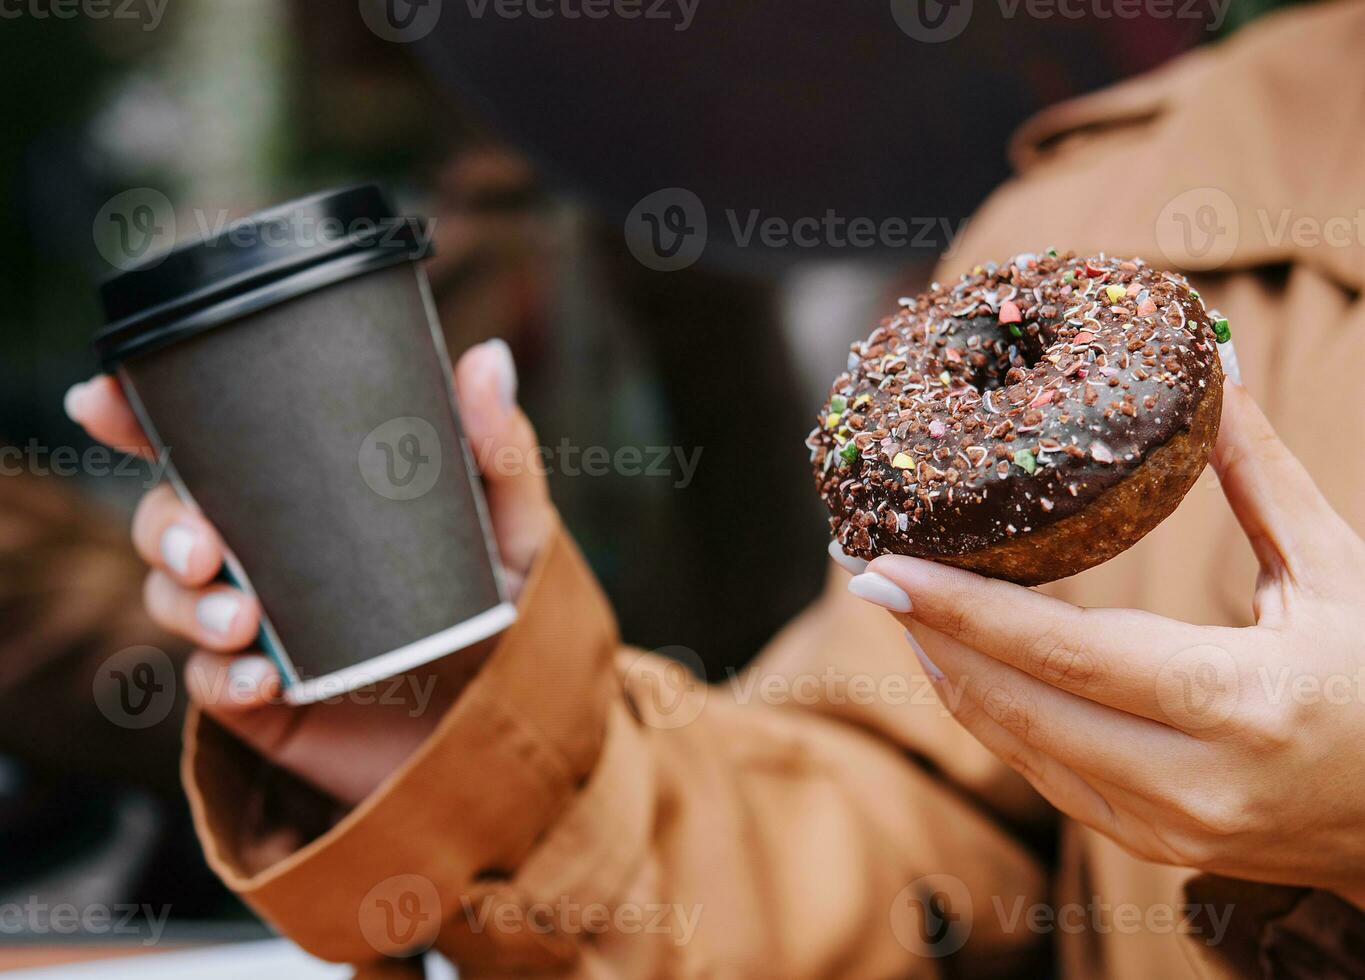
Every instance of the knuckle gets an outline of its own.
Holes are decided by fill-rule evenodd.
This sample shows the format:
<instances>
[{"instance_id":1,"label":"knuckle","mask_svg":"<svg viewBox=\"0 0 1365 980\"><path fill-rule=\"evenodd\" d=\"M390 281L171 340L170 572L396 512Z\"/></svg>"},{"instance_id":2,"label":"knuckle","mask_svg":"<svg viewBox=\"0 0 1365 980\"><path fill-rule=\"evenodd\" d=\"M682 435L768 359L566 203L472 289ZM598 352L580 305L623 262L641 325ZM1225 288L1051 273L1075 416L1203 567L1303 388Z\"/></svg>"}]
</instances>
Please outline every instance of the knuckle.
<instances>
[{"instance_id":1,"label":"knuckle","mask_svg":"<svg viewBox=\"0 0 1365 980\"><path fill-rule=\"evenodd\" d=\"M972 624L965 605L956 601L951 601L939 618L939 630L948 636L959 639L971 646L975 645L971 640Z\"/></svg>"},{"instance_id":2,"label":"knuckle","mask_svg":"<svg viewBox=\"0 0 1365 980\"><path fill-rule=\"evenodd\" d=\"M1092 654L1082 646L1051 631L1027 646L1024 652L1025 670L1050 684L1076 690L1083 689L1089 685L1096 672L1095 660Z\"/></svg>"},{"instance_id":3,"label":"knuckle","mask_svg":"<svg viewBox=\"0 0 1365 980\"><path fill-rule=\"evenodd\" d=\"M1190 856L1199 858L1201 863L1206 863L1223 851L1227 841L1243 834L1250 829L1252 806L1237 793L1224 789L1201 792L1187 799L1183 807L1184 814L1195 826L1199 832L1191 836L1189 842L1195 844L1198 853Z\"/></svg>"},{"instance_id":4,"label":"knuckle","mask_svg":"<svg viewBox=\"0 0 1365 980\"><path fill-rule=\"evenodd\" d=\"M1258 755L1281 751L1294 745L1306 721L1303 715L1308 712L1304 706L1291 702L1286 705L1270 705L1249 714L1249 716L1239 720L1238 733L1243 739L1249 742Z\"/></svg>"},{"instance_id":5,"label":"knuckle","mask_svg":"<svg viewBox=\"0 0 1365 980\"><path fill-rule=\"evenodd\" d=\"M987 691L981 702L984 713L1004 729L1024 741L1028 741L1033 728L1034 714L1032 706L1023 698L999 686L994 686Z\"/></svg>"},{"instance_id":6,"label":"knuckle","mask_svg":"<svg viewBox=\"0 0 1365 980\"><path fill-rule=\"evenodd\" d=\"M145 549L154 550L158 543L156 540L158 529L174 516L174 507L179 503L170 487L163 484L155 487L144 495L136 506L131 527L132 536L135 542Z\"/></svg>"},{"instance_id":7,"label":"knuckle","mask_svg":"<svg viewBox=\"0 0 1365 980\"><path fill-rule=\"evenodd\" d=\"M163 607L165 591L162 573L156 570L152 570L143 578L142 595L144 607L155 617Z\"/></svg>"},{"instance_id":8,"label":"knuckle","mask_svg":"<svg viewBox=\"0 0 1365 980\"><path fill-rule=\"evenodd\" d=\"M1154 838L1157 852L1154 857L1161 862L1189 868L1204 868L1216 862L1218 858L1218 849L1215 841L1203 833L1159 827L1153 829L1152 834Z\"/></svg>"},{"instance_id":9,"label":"knuckle","mask_svg":"<svg viewBox=\"0 0 1365 980\"><path fill-rule=\"evenodd\" d=\"M1260 696L1239 698L1224 727L1223 735L1234 744L1239 745L1260 757L1289 748L1298 743L1311 720L1312 706L1293 696L1288 685L1281 691L1261 690ZM1241 687L1245 690L1250 686L1242 682Z\"/></svg>"},{"instance_id":10,"label":"knuckle","mask_svg":"<svg viewBox=\"0 0 1365 980\"><path fill-rule=\"evenodd\" d=\"M142 598L144 608L151 619L162 628L173 630L176 625L176 608L173 599L172 584L165 574L156 569L147 574L143 581Z\"/></svg>"},{"instance_id":11,"label":"knuckle","mask_svg":"<svg viewBox=\"0 0 1365 980\"><path fill-rule=\"evenodd\" d=\"M1223 482L1236 481L1245 479L1248 468L1254 468L1257 457L1255 446L1261 441L1254 436L1250 441L1251 445L1228 444L1222 447L1221 466L1222 473L1221 478Z\"/></svg>"}]
</instances>

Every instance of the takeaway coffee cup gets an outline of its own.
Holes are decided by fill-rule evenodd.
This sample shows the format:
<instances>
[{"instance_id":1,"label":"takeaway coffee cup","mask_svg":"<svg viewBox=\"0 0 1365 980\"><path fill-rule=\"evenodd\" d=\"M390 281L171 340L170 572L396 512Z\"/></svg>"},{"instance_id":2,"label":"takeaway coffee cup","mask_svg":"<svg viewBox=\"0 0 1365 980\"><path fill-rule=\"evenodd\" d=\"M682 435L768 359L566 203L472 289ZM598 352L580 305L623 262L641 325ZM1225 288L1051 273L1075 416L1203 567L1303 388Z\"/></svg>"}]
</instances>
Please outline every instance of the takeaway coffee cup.
<instances>
[{"instance_id":1,"label":"takeaway coffee cup","mask_svg":"<svg viewBox=\"0 0 1365 980\"><path fill-rule=\"evenodd\" d=\"M514 620L476 472L469 457L454 405L450 366L420 261L429 251L423 223L397 214L380 188L364 185L309 197L245 218L211 238L177 248L107 280L101 290L107 321L94 344L105 370L115 373L153 443L168 455L170 477L183 500L198 508L223 536L231 578L258 599L263 612L261 642L280 670L288 700L304 704L364 686L473 644L507 627Z\"/></svg>"}]
</instances>

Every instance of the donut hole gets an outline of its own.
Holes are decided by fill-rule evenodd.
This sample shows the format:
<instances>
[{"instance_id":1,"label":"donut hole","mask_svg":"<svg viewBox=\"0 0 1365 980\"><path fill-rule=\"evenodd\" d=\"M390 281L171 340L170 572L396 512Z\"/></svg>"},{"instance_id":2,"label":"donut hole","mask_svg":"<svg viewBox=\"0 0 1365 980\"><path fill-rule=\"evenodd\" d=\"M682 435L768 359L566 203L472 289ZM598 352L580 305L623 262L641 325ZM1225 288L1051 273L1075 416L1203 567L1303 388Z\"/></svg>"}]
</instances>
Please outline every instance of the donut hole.
<instances>
[{"instance_id":1,"label":"donut hole","mask_svg":"<svg viewBox=\"0 0 1365 980\"><path fill-rule=\"evenodd\" d=\"M947 347L964 349L965 380L982 393L1002 388L1020 381L1042 360L1047 347L1044 328L1034 321L1016 324L1019 336L992 316L959 321L960 326L945 337Z\"/></svg>"}]
</instances>

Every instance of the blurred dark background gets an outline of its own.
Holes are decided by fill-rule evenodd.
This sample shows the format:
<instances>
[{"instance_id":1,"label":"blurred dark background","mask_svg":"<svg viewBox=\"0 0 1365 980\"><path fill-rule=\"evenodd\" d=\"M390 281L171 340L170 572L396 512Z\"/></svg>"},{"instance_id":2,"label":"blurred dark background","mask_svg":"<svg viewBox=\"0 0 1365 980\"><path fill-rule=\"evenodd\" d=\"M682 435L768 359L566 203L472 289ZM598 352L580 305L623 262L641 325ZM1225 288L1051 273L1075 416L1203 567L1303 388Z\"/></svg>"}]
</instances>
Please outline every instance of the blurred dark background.
<instances>
[{"instance_id":1,"label":"blurred dark background","mask_svg":"<svg viewBox=\"0 0 1365 980\"><path fill-rule=\"evenodd\" d=\"M129 188L154 188L174 203L180 238L197 234L195 214L239 215L323 187L376 177L387 181L407 207L435 219L437 251L429 270L452 352L500 335L516 353L524 404L546 446L669 447L665 475L550 475L555 500L612 599L628 642L694 650L713 680L744 664L780 626L818 594L826 569L826 522L815 495L788 491L809 482L804 438L827 383L890 298L921 285L958 226L1006 172L1008 133L1039 107L1143 70L1247 22L1268 3L1235 0L1219 26L1170 20L1030 21L983 2L961 35L928 45L909 37L885 3L842 8L766 0L694 8L690 21L475 19L475 4L447 2L437 25L410 44L380 37L366 6L317 0L171 0L160 19L14 16L0 20L0 79L5 123L0 160L0 662L0 903L22 895L171 904L176 921L246 919L202 865L177 787L178 701L153 726L129 726L96 697L101 670L130 647L153 646L177 663L187 651L148 624L140 609L142 570L125 541L130 510L149 482L145 467L105 464L61 409L62 392L96 368L87 343L100 320L93 285L108 271L93 223L103 203ZM935 231L916 244L854 248L743 245L723 215L755 212L789 221L805 216L931 219ZM711 217L705 254L685 270L662 272L636 260L622 226L641 197L672 186L695 192ZM689 475L677 453L699 462Z\"/></svg>"}]
</instances>

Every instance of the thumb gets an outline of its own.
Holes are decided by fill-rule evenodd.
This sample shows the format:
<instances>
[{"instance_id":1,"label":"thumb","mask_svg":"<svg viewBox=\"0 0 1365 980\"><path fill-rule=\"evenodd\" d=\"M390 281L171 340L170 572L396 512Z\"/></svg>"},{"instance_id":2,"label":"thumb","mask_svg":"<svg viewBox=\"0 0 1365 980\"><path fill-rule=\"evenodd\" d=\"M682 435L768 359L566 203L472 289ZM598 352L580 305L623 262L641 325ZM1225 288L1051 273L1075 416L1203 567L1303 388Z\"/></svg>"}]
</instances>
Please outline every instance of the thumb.
<instances>
[{"instance_id":1,"label":"thumb","mask_svg":"<svg viewBox=\"0 0 1365 980\"><path fill-rule=\"evenodd\" d=\"M1211 461L1221 481L1223 492L1250 542L1265 573L1288 577L1300 585L1330 585L1327 570L1354 534L1326 500L1307 471L1279 437L1246 388L1233 382L1224 386L1221 426Z\"/></svg>"},{"instance_id":2,"label":"thumb","mask_svg":"<svg viewBox=\"0 0 1365 980\"><path fill-rule=\"evenodd\" d=\"M532 425L516 403L517 373L509 346L499 338L470 348L458 361L454 371L457 400L467 439L484 480L491 521L501 554L515 592L553 528L553 516L543 462Z\"/></svg>"}]
</instances>

